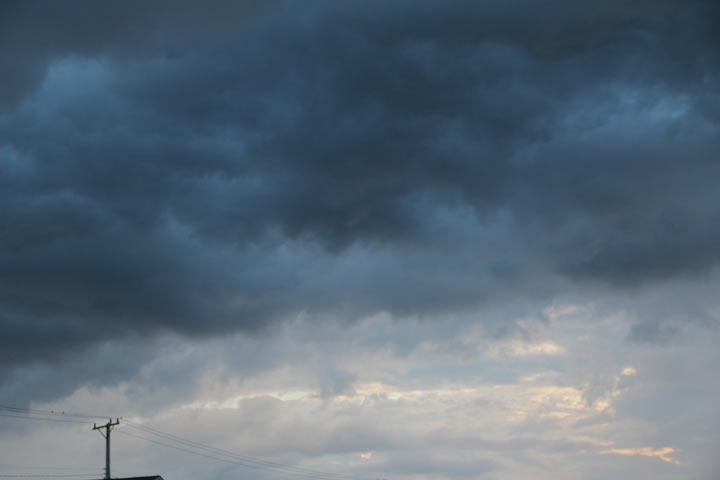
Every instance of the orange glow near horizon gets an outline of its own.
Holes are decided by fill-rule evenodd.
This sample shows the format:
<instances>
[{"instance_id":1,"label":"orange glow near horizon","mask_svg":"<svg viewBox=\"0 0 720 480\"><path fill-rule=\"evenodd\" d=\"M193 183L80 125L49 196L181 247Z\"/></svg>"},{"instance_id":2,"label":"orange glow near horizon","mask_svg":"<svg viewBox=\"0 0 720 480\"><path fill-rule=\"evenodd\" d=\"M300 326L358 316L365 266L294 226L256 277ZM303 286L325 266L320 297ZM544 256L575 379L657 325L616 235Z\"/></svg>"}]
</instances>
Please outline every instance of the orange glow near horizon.
<instances>
[{"instance_id":1,"label":"orange glow near horizon","mask_svg":"<svg viewBox=\"0 0 720 480\"><path fill-rule=\"evenodd\" d=\"M650 447L636 447L634 448L614 448L601 451L600 454L613 454L629 456L638 456L655 457L662 461L673 464L678 465L681 463L669 456L677 451L671 447L666 447L658 449L654 449Z\"/></svg>"}]
</instances>

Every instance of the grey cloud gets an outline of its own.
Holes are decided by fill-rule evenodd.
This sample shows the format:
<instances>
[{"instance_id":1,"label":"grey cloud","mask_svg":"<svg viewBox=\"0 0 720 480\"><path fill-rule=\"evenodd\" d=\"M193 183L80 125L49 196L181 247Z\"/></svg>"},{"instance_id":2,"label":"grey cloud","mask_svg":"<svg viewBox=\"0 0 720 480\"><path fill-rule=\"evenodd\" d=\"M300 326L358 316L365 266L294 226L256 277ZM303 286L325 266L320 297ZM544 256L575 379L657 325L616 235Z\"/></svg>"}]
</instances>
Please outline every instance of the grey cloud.
<instances>
[{"instance_id":1,"label":"grey cloud","mask_svg":"<svg viewBox=\"0 0 720 480\"><path fill-rule=\"evenodd\" d=\"M0 368L0 396L6 402L15 405L29 405L33 402L51 401L68 396L81 385L97 388L105 387L130 378L135 378L139 369L150 361L158 352L141 339L135 338L135 342L106 342L82 350L83 338L72 344L70 340L63 340L70 345L62 344L52 349L45 345L45 352L37 348L29 348L30 352L25 356L17 358L18 348L3 346L3 351L17 356L10 361L5 357L2 362L10 364ZM108 412L107 405L90 410L93 414L98 414L100 419L115 412ZM58 352L61 348L66 351L63 359L58 358ZM169 377L162 377L164 385L170 384ZM68 337L62 333L56 336L62 339ZM22 366L13 368L13 363L22 363Z\"/></svg>"},{"instance_id":2,"label":"grey cloud","mask_svg":"<svg viewBox=\"0 0 720 480\"><path fill-rule=\"evenodd\" d=\"M19 45L0 59L3 70L15 72L3 91L4 107L0 116L0 251L3 364L63 358L110 335L151 334L168 329L188 334L255 331L296 312L329 313L351 317L381 311L402 315L421 315L475 307L496 295L503 300L552 295L564 280L580 280L591 287L631 286L711 271L720 256L719 200L713 180L718 175L716 109L707 100L717 94L717 43L710 34L719 14L710 2L586 3L578 2L522 3L514 9L505 2L392 4L281 3L263 6L234 2L206 7L152 3L141 9L134 5L6 3L2 43Z\"/></svg>"},{"instance_id":3,"label":"grey cloud","mask_svg":"<svg viewBox=\"0 0 720 480\"><path fill-rule=\"evenodd\" d=\"M145 52L159 50L171 55L180 38L184 41L205 42L233 30L255 14L260 6L260 2L245 0L238 2L216 0L209 6L187 1L171 2L162 0L132 1L104 5L86 0L71 0L63 3L40 1L28 2L10 0L0 5L0 43L4 47L0 57L0 64L6 74L0 92L0 103L15 105L39 86L46 72L47 66L54 58L75 55L90 57L112 55L121 61L146 56ZM262 2L269 6L273 2Z\"/></svg>"}]
</instances>

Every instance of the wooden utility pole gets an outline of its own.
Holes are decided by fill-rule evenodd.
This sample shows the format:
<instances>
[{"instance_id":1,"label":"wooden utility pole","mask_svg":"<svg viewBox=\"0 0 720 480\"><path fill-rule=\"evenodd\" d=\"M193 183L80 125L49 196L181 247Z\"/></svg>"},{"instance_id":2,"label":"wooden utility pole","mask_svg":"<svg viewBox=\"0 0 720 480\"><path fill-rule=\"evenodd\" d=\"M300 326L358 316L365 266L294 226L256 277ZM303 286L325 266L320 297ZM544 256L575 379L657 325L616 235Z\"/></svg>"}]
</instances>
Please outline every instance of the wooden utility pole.
<instances>
[{"instance_id":1,"label":"wooden utility pole","mask_svg":"<svg viewBox=\"0 0 720 480\"><path fill-rule=\"evenodd\" d=\"M116 418L116 420L114 423L111 418L105 425L98 426L94 423L93 430L98 430L101 434L106 440L106 458L105 479L108 480L111 478L110 473L110 434L113 427L119 424L119 418ZM102 429L105 429L105 433L102 432Z\"/></svg>"}]
</instances>

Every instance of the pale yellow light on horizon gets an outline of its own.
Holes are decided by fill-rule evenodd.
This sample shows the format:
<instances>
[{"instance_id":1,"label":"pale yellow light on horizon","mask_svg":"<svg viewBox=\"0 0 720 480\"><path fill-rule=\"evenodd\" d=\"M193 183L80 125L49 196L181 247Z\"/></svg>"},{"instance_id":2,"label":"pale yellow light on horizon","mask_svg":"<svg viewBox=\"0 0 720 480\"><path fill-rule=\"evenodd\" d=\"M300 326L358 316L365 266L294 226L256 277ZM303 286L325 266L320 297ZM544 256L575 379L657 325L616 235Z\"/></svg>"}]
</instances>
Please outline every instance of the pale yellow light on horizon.
<instances>
[{"instance_id":1,"label":"pale yellow light on horizon","mask_svg":"<svg viewBox=\"0 0 720 480\"><path fill-rule=\"evenodd\" d=\"M677 451L671 447L666 447L658 449L654 449L650 447L635 447L633 448L614 448L608 449L598 452L600 454L612 454L628 456L642 456L658 458L658 459L667 463L678 465L681 463L669 456Z\"/></svg>"}]
</instances>

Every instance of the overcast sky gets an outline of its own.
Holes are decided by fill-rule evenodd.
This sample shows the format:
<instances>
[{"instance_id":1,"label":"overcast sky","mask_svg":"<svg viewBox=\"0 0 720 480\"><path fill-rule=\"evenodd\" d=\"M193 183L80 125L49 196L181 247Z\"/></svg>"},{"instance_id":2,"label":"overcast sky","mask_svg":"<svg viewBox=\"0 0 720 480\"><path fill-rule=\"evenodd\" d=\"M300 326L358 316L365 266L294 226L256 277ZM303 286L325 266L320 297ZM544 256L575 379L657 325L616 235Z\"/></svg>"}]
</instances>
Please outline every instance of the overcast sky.
<instances>
[{"instance_id":1,"label":"overcast sky","mask_svg":"<svg viewBox=\"0 0 720 480\"><path fill-rule=\"evenodd\" d=\"M113 435L113 476L161 474L167 480L247 478L406 479L706 479L720 472L720 375L720 95L720 8L715 0L249 1L67 1L2 1L0 18L0 475L103 474L104 442L91 423L123 416ZM239 454L254 468L210 458L217 454L157 433L162 432ZM57 411L101 416L95 419L57 415Z\"/></svg>"}]
</instances>

